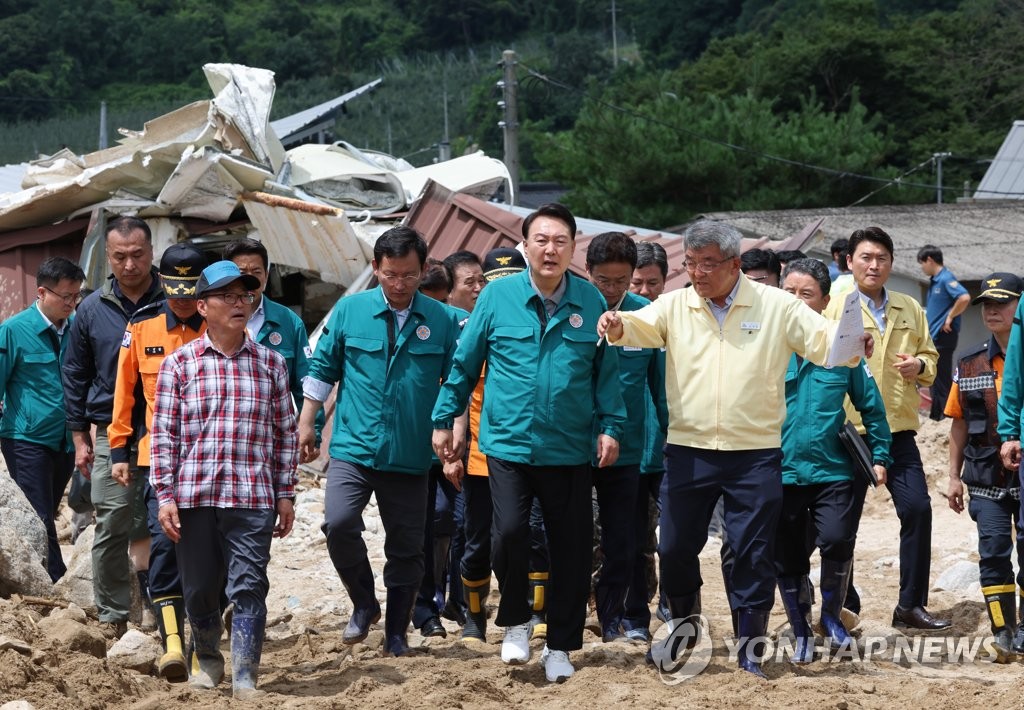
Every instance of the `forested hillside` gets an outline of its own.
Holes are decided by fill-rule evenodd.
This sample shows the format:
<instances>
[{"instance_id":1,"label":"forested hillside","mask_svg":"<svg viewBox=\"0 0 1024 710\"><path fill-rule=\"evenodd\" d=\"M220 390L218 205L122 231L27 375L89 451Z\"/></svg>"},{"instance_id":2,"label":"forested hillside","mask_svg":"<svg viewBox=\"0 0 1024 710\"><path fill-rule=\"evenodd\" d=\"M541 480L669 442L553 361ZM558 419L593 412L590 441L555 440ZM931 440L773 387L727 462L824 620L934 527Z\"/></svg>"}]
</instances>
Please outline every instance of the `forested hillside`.
<instances>
[{"instance_id":1,"label":"forested hillside","mask_svg":"<svg viewBox=\"0 0 1024 710\"><path fill-rule=\"evenodd\" d=\"M110 141L117 126L139 129L144 120L209 94L200 67L208 61L230 61L273 69L278 81L275 117L309 106L383 75L384 86L352 103L338 125L336 137L427 163L444 132L444 107L455 153L474 145L501 156L496 63L505 47L517 50L524 179L556 179L571 188L570 204L589 215L656 226L680 222L697 211L845 205L858 201L887 202L935 200L935 154L943 154L944 200L954 200L967 180L975 185L1024 103L1024 0L616 0L616 42L612 36L612 0L358 0L78 0L0 0L0 162L21 161L68 146L81 153L97 148L99 101L108 102Z\"/></svg>"}]
</instances>

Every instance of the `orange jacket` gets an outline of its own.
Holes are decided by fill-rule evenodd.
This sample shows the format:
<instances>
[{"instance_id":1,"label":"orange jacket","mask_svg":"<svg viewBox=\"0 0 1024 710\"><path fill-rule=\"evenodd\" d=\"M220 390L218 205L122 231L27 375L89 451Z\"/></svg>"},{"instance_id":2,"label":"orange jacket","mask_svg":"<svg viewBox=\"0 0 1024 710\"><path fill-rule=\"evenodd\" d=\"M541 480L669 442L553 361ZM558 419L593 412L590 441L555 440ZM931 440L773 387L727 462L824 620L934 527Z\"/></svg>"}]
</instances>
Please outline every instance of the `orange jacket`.
<instances>
[{"instance_id":1,"label":"orange jacket","mask_svg":"<svg viewBox=\"0 0 1024 710\"><path fill-rule=\"evenodd\" d=\"M180 321L163 301L141 309L134 315L125 332L119 353L111 423L107 428L112 463L128 462L130 443L134 438L138 444L138 466L150 466L149 428L152 422L156 383L160 366L165 357L183 345L201 336L206 331L206 323L198 313L186 321ZM140 384L146 405L144 423L132 421Z\"/></svg>"}]
</instances>

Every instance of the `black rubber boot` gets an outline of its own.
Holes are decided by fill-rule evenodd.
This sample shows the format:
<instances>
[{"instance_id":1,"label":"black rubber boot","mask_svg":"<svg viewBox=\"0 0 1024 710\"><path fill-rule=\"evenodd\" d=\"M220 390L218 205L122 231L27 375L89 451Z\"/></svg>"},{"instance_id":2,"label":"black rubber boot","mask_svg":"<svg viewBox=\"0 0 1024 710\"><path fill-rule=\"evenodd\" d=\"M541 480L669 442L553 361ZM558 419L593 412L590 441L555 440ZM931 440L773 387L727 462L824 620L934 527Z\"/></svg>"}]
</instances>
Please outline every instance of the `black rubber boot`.
<instances>
[{"instance_id":1,"label":"black rubber boot","mask_svg":"<svg viewBox=\"0 0 1024 710\"><path fill-rule=\"evenodd\" d=\"M447 585L449 552L451 544L451 537L447 536L435 537L433 544L433 562L434 602L438 610L444 609L446 600L445 592Z\"/></svg>"},{"instance_id":2,"label":"black rubber boot","mask_svg":"<svg viewBox=\"0 0 1024 710\"><path fill-rule=\"evenodd\" d=\"M852 560L841 562L822 558L821 563L820 589L821 599L821 622L824 634L827 638L831 639L831 645L833 649L849 648L852 641L841 620L841 612L843 608L852 568Z\"/></svg>"},{"instance_id":3,"label":"black rubber boot","mask_svg":"<svg viewBox=\"0 0 1024 710\"><path fill-rule=\"evenodd\" d=\"M388 588L385 616L384 654L398 657L408 654L411 650L408 645L407 638L407 633L411 618L412 610L418 591L418 587L404 586Z\"/></svg>"},{"instance_id":4,"label":"black rubber boot","mask_svg":"<svg viewBox=\"0 0 1024 710\"><path fill-rule=\"evenodd\" d=\"M367 558L359 563L343 570L338 570L339 576L348 593L353 604L353 611L342 636L343 644L353 645L366 639L371 625L379 621L381 616L381 609L375 595L373 571Z\"/></svg>"},{"instance_id":5,"label":"black rubber boot","mask_svg":"<svg viewBox=\"0 0 1024 710\"><path fill-rule=\"evenodd\" d=\"M761 678L766 678L761 666L760 658L766 649L767 639L767 629L770 612L765 610L749 609L739 609L737 613L737 630L739 639L738 656L738 667Z\"/></svg>"},{"instance_id":6,"label":"black rubber boot","mask_svg":"<svg viewBox=\"0 0 1024 710\"><path fill-rule=\"evenodd\" d=\"M1019 592L1020 619L1013 637L1011 649L1017 654L1024 655L1024 589Z\"/></svg>"},{"instance_id":7,"label":"black rubber boot","mask_svg":"<svg viewBox=\"0 0 1024 710\"><path fill-rule=\"evenodd\" d=\"M1013 583L1006 585L995 585L981 588L984 598L994 637L993 645L997 655L995 659L997 663L1008 663L1016 659L1017 653L1014 649L1014 622L1016 614L1015 596L1016 588Z\"/></svg>"},{"instance_id":8,"label":"black rubber boot","mask_svg":"<svg viewBox=\"0 0 1024 710\"><path fill-rule=\"evenodd\" d=\"M232 697L242 700L251 700L261 694L256 688L263 644L266 619L265 616L246 615L235 613L232 618L231 646L232 668Z\"/></svg>"},{"instance_id":9,"label":"black rubber boot","mask_svg":"<svg viewBox=\"0 0 1024 710\"><path fill-rule=\"evenodd\" d=\"M189 682L191 686L203 689L213 689L224 679L224 658L219 649L220 638L223 630L221 616L218 611L206 617L200 618L189 618L192 630L193 656L194 669Z\"/></svg>"},{"instance_id":10,"label":"black rubber boot","mask_svg":"<svg viewBox=\"0 0 1024 710\"><path fill-rule=\"evenodd\" d=\"M173 596L156 599L154 604L158 626L165 651L158 661L158 674L169 682L176 683L188 680L189 675L183 647L184 626L184 604L182 596Z\"/></svg>"},{"instance_id":11,"label":"black rubber boot","mask_svg":"<svg viewBox=\"0 0 1024 710\"><path fill-rule=\"evenodd\" d=\"M668 648L660 650L659 657L673 660L678 658L680 647L691 649L698 643L704 630L699 619L702 609L699 590L693 594L667 598L662 594L658 612L666 616L665 623L670 625L671 633L660 643L672 645ZM653 647L647 652L646 659L647 663L654 663L655 653ZM685 625L685 630L678 629L678 625Z\"/></svg>"},{"instance_id":12,"label":"black rubber boot","mask_svg":"<svg viewBox=\"0 0 1024 710\"><path fill-rule=\"evenodd\" d=\"M611 642L623 638L622 621L622 616L624 609L625 588L609 586L597 586L595 590L596 611L601 628L603 642Z\"/></svg>"},{"instance_id":13,"label":"black rubber boot","mask_svg":"<svg viewBox=\"0 0 1024 710\"><path fill-rule=\"evenodd\" d=\"M795 646L792 662L796 664L806 664L813 662L814 650L814 635L811 629L810 618L812 603L810 593L810 583L808 577L804 575L799 577L779 577L778 586L786 613L795 638Z\"/></svg>"},{"instance_id":14,"label":"black rubber boot","mask_svg":"<svg viewBox=\"0 0 1024 710\"><path fill-rule=\"evenodd\" d=\"M486 609L486 602L490 589L490 576L485 579L475 580L462 579L467 609L465 622L462 633L462 638L469 638L481 641L486 641L487 614Z\"/></svg>"}]
</instances>

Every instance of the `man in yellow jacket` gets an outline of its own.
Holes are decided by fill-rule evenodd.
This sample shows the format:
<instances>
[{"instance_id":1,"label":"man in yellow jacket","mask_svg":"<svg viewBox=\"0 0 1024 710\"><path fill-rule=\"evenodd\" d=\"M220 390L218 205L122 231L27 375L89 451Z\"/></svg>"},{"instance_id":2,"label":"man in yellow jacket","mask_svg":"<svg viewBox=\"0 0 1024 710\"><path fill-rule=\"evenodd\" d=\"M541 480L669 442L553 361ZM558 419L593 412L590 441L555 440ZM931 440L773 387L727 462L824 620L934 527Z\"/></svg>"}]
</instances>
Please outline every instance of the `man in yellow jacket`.
<instances>
[{"instance_id":1,"label":"man in yellow jacket","mask_svg":"<svg viewBox=\"0 0 1024 710\"><path fill-rule=\"evenodd\" d=\"M894 250L892 238L878 226L854 231L849 240L848 262L860 295L864 330L873 336L877 348L867 362L882 395L893 439L890 452L893 459L886 483L901 523L900 540L900 594L893 616L893 626L923 629L942 629L950 626L950 621L934 618L926 610L930 573L932 512L921 458L915 439L919 423L918 411L920 403L917 385L930 385L936 377L938 354L931 338L926 313L915 298L885 288L892 269ZM856 526L859 522L867 485L861 483L855 493ZM860 600L850 580L846 606L858 614ZM825 311L825 316L838 317L842 304L836 298ZM857 413L847 403L847 413L860 431L864 431Z\"/></svg>"},{"instance_id":2,"label":"man in yellow jacket","mask_svg":"<svg viewBox=\"0 0 1024 710\"><path fill-rule=\"evenodd\" d=\"M724 497L725 526L736 554L732 596L737 602L738 661L740 668L764 678L760 664L770 611L775 599L774 539L782 501L781 464L781 430L785 415L785 374L793 352L817 365L826 363L836 327L790 294L745 278L740 269L741 234L729 225L702 220L684 232L684 263L694 287L671 292L638 311L604 313L598 325L598 335L607 335L609 344L666 348L666 388L669 411L665 475L661 493L661 583L674 623L667 655L652 647L653 661L676 655L679 642L691 647L699 641L700 588L702 583L698 556L707 539L707 528L718 498Z\"/></svg>"}]
</instances>

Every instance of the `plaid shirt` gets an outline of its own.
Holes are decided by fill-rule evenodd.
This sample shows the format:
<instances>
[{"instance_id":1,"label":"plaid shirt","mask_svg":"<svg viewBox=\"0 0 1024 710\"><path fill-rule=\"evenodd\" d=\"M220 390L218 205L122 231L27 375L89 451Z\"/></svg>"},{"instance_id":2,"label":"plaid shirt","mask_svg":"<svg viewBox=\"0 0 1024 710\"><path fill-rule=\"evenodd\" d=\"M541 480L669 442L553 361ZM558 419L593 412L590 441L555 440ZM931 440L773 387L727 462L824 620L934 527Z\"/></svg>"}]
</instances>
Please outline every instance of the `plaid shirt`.
<instances>
[{"instance_id":1,"label":"plaid shirt","mask_svg":"<svg viewBox=\"0 0 1024 710\"><path fill-rule=\"evenodd\" d=\"M157 381L151 439L151 478L160 506L174 502L181 508L211 507L253 509L275 508L277 498L294 497L298 456L297 427L284 357L246 337L242 348L232 356L223 355L205 335L177 349L162 362Z\"/></svg>"}]
</instances>

